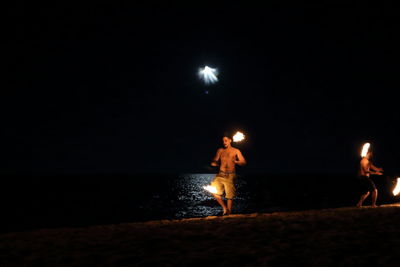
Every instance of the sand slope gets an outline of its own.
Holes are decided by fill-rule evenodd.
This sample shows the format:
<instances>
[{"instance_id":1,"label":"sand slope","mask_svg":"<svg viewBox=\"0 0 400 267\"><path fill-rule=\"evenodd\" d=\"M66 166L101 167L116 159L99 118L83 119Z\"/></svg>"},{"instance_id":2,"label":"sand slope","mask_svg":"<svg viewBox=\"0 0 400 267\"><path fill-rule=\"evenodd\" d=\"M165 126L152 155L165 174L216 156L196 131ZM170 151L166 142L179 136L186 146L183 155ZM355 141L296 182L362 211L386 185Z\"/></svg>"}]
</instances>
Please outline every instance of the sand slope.
<instances>
[{"instance_id":1,"label":"sand slope","mask_svg":"<svg viewBox=\"0 0 400 267\"><path fill-rule=\"evenodd\" d=\"M195 264L225 266L298 266L302 264L309 266L358 266L362 264L369 266L400 266L400 256L398 252L400 245L400 204L395 204L374 208L345 208L264 214L232 215L224 217L213 217L166 221L155 221L143 223L134 223L76 228L44 229L28 232L0 234L0 266L145 266L149 265L164 266L185 266Z\"/></svg>"}]
</instances>

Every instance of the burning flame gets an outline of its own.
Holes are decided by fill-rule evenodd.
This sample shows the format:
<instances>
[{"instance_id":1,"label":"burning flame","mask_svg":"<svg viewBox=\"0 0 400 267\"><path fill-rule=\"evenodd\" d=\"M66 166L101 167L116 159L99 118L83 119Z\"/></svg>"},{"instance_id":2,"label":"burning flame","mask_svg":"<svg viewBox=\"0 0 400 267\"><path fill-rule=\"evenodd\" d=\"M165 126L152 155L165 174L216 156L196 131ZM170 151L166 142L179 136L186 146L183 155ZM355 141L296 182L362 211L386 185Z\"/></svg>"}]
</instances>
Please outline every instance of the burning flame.
<instances>
[{"instance_id":1,"label":"burning flame","mask_svg":"<svg viewBox=\"0 0 400 267\"><path fill-rule=\"evenodd\" d=\"M217 191L216 187L209 185L202 187L207 191L211 193L212 193L216 194L217 192Z\"/></svg>"},{"instance_id":2,"label":"burning flame","mask_svg":"<svg viewBox=\"0 0 400 267\"><path fill-rule=\"evenodd\" d=\"M396 197L400 192L400 176L398 179L397 177L397 182L396 186L393 191L393 193Z\"/></svg>"},{"instance_id":3,"label":"burning flame","mask_svg":"<svg viewBox=\"0 0 400 267\"><path fill-rule=\"evenodd\" d=\"M239 142L245 139L245 138L244 134L238 131L233 137L233 141L235 142Z\"/></svg>"},{"instance_id":4,"label":"burning flame","mask_svg":"<svg viewBox=\"0 0 400 267\"><path fill-rule=\"evenodd\" d=\"M370 143L365 143L363 146L361 153L361 157L365 157L366 156L368 152L370 147Z\"/></svg>"}]
</instances>

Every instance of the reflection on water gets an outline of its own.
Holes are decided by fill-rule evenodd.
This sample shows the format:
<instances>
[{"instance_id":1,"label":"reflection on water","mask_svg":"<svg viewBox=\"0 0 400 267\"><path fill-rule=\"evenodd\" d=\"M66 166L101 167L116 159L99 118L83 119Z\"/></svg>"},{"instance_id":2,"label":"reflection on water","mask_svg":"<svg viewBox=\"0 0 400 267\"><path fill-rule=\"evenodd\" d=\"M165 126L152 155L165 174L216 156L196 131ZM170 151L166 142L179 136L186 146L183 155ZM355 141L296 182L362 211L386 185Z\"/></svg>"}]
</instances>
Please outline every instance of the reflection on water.
<instances>
[{"instance_id":1,"label":"reflection on water","mask_svg":"<svg viewBox=\"0 0 400 267\"><path fill-rule=\"evenodd\" d=\"M174 216L177 218L190 217L199 217L217 215L221 212L221 208L212 195L212 194L204 190L203 186L209 185L216 174L184 174L180 175L174 186L178 201L181 202L180 209L176 211ZM242 190L246 182L238 176L238 179L236 179L237 195L234 201L234 212L243 212L246 207L246 192Z\"/></svg>"},{"instance_id":2,"label":"reflection on water","mask_svg":"<svg viewBox=\"0 0 400 267\"><path fill-rule=\"evenodd\" d=\"M282 176L248 175L242 176L238 175L236 182L237 194L233 203L233 213L275 212L280 211L338 207L353 205L358 198L356 179L352 176L319 175L289 176ZM163 184L153 197L150 203L146 203L140 214L147 217L146 210L151 210L153 215L159 218L182 218L212 216L221 214L222 209L211 194L202 187L209 185L216 174L181 174L164 180ZM386 201L392 199L392 193L387 193L387 186L377 180L376 184L380 189L380 201ZM340 195L337 194L340 188Z\"/></svg>"},{"instance_id":3,"label":"reflection on water","mask_svg":"<svg viewBox=\"0 0 400 267\"><path fill-rule=\"evenodd\" d=\"M210 184L216 174L160 174L152 175L118 176L79 176L15 177L7 179L3 179L2 188L7 188L0 195L0 209L4 218L2 222L7 224L0 231L16 231L57 226L73 226L183 218L202 217L221 214L221 208L210 193L204 190L203 186ZM292 210L339 207L356 205L360 194L358 180L354 175L279 175L247 174L236 179L237 194L233 207L233 213L244 213L285 211ZM374 180L379 192L379 204L398 202L399 198L393 196L394 183L391 177L380 177Z\"/></svg>"}]
</instances>

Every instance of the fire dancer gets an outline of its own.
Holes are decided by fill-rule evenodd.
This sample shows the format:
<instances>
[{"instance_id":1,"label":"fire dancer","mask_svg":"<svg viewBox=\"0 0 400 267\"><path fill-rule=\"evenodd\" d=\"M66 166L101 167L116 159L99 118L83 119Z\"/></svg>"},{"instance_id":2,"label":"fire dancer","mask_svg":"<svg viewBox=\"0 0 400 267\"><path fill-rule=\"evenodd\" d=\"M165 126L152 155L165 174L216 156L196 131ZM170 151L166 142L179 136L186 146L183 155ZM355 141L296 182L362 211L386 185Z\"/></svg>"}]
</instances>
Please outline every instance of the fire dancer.
<instances>
[{"instance_id":1,"label":"fire dancer","mask_svg":"<svg viewBox=\"0 0 400 267\"><path fill-rule=\"evenodd\" d=\"M242 154L240 150L231 146L232 140L230 136L224 135L222 139L224 147L217 150L217 152L211 163L211 166L219 166L219 173L215 177L211 185L215 187L217 192L212 194L223 209L223 215L227 215L231 214L232 210L233 199L236 194L236 189L234 184L236 176L235 173L235 164L242 166L246 164L246 161ZM225 191L226 204L222 197L222 196Z\"/></svg>"},{"instance_id":2,"label":"fire dancer","mask_svg":"<svg viewBox=\"0 0 400 267\"><path fill-rule=\"evenodd\" d=\"M370 178L370 174L382 175L383 169L378 167L374 166L371 161L372 155L372 151L368 151L365 156L364 155L360 162L360 167L358 175L360 179L362 186L363 193L358 203L357 202L357 207L361 207L363 202L369 195L371 192L372 202L372 207L377 207L376 205L377 195L378 193L376 187L374 183Z\"/></svg>"}]
</instances>

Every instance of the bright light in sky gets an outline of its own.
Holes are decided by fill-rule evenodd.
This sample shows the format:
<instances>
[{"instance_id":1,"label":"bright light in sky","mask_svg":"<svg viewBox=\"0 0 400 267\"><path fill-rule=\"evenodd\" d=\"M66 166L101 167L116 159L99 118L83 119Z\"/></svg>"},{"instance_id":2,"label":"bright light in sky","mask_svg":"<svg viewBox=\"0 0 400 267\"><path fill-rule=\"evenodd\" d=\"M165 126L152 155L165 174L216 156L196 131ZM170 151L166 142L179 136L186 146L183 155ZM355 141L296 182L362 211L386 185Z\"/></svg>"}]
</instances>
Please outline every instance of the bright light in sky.
<instances>
[{"instance_id":1,"label":"bright light in sky","mask_svg":"<svg viewBox=\"0 0 400 267\"><path fill-rule=\"evenodd\" d=\"M205 66L204 69L200 69L199 71L199 75L202 80L207 84L212 84L217 82L218 81L217 74L218 76L218 72L217 69L211 68L207 66Z\"/></svg>"}]
</instances>

